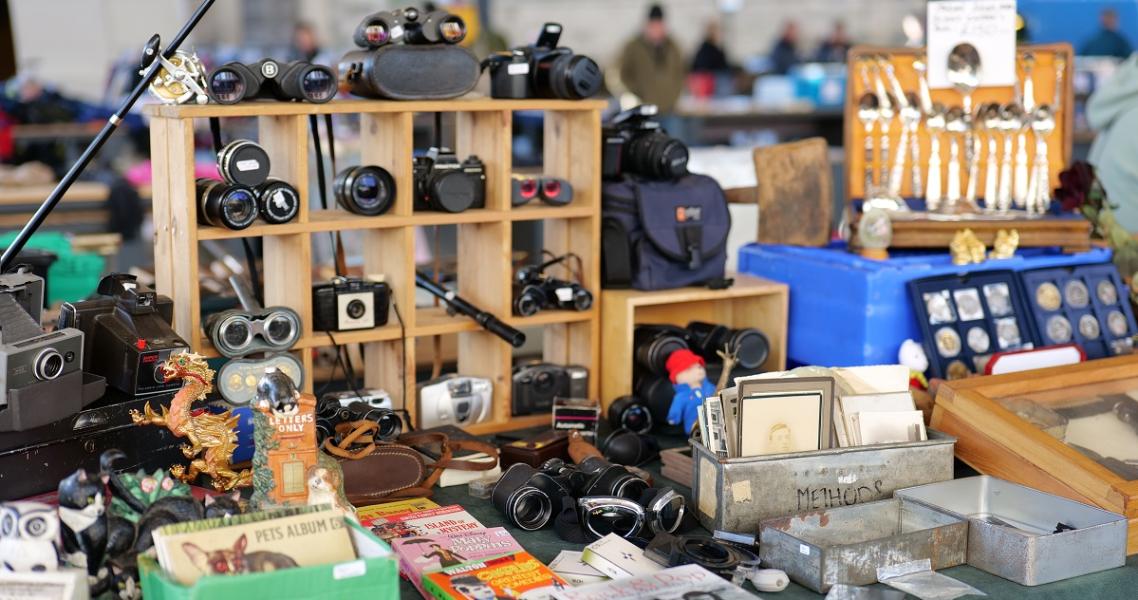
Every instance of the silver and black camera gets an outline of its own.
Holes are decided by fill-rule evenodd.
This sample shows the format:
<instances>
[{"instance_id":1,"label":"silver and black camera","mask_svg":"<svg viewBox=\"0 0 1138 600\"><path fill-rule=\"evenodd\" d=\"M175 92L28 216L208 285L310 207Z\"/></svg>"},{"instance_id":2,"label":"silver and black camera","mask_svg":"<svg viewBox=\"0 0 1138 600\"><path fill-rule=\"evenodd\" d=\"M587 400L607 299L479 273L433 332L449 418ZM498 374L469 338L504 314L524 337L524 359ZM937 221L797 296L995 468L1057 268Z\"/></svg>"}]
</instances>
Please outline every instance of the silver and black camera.
<instances>
[{"instance_id":1,"label":"silver and black camera","mask_svg":"<svg viewBox=\"0 0 1138 600\"><path fill-rule=\"evenodd\" d=\"M99 283L97 291L100 297L62 305L58 327L74 327L85 334L83 370L105 377L109 386L131 395L143 395L179 389L181 380L167 381L161 364L172 355L189 350L189 345L172 329L173 301L139 284L134 276L120 273L107 275Z\"/></svg>"},{"instance_id":2,"label":"silver and black camera","mask_svg":"<svg viewBox=\"0 0 1138 600\"><path fill-rule=\"evenodd\" d=\"M518 366L514 368L511 400L513 416L520 416L551 412L555 398L588 398L588 370L581 366L564 366L547 363L537 363Z\"/></svg>"},{"instance_id":3,"label":"silver and black camera","mask_svg":"<svg viewBox=\"0 0 1138 600\"><path fill-rule=\"evenodd\" d=\"M415 196L413 205L415 210L424 210L457 213L473 208L485 208L486 171L484 163L476 156L472 155L460 162L455 152L447 148L431 148L426 156L414 157L412 165Z\"/></svg>"},{"instance_id":4,"label":"silver and black camera","mask_svg":"<svg viewBox=\"0 0 1138 600\"><path fill-rule=\"evenodd\" d=\"M493 387L490 379L453 375L449 375L422 384L419 390L419 427L423 429L449 424L463 426L484 421L489 418L491 412Z\"/></svg>"},{"instance_id":5,"label":"silver and black camera","mask_svg":"<svg viewBox=\"0 0 1138 600\"><path fill-rule=\"evenodd\" d=\"M338 403L342 407L347 407L353 403L357 402L361 402L372 408L376 408L394 410L393 402L388 392L379 388L364 388L357 391L350 390L333 392L328 392L321 397L321 401L333 401Z\"/></svg>"},{"instance_id":6,"label":"silver and black camera","mask_svg":"<svg viewBox=\"0 0 1138 600\"><path fill-rule=\"evenodd\" d=\"M313 285L313 329L317 331L341 331L373 328L387 324L390 300L390 288L385 282L377 282L348 277L337 277L328 282Z\"/></svg>"},{"instance_id":7,"label":"silver and black camera","mask_svg":"<svg viewBox=\"0 0 1138 600\"><path fill-rule=\"evenodd\" d=\"M551 98L576 100L590 97L599 92L603 82L603 72L595 61L586 56L574 53L570 48L558 46L563 27L557 23L545 23L535 44L493 54L482 62L483 69L489 69L491 76L491 97L496 98Z\"/></svg>"},{"instance_id":8,"label":"silver and black camera","mask_svg":"<svg viewBox=\"0 0 1138 600\"><path fill-rule=\"evenodd\" d=\"M84 334L75 328L64 328L46 334L40 324L44 293L44 280L24 268L11 273L0 275L0 375L0 431L26 429L49 423L72 414L88 402L82 396L83 376L82 371Z\"/></svg>"}]
</instances>

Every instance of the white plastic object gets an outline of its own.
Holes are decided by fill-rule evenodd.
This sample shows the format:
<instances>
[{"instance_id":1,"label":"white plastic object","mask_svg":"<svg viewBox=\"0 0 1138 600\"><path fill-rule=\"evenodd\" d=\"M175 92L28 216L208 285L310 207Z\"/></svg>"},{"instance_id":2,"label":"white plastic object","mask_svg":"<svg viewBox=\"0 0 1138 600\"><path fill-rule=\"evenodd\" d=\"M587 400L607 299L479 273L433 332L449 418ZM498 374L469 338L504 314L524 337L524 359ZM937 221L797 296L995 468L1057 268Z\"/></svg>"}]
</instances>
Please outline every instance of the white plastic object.
<instances>
[{"instance_id":1,"label":"white plastic object","mask_svg":"<svg viewBox=\"0 0 1138 600\"><path fill-rule=\"evenodd\" d=\"M778 592L787 588L790 580L784 571L777 569L755 569L750 576L750 581L757 591L762 592Z\"/></svg>"}]
</instances>

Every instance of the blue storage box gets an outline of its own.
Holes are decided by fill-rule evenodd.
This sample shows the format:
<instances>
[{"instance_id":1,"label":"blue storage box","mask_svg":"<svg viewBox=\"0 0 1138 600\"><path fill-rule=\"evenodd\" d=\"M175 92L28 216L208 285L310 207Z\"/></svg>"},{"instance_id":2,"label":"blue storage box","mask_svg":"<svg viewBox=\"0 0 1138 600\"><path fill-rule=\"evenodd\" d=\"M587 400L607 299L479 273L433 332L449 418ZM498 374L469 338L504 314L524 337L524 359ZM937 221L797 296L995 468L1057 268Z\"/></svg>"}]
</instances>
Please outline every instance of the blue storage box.
<instances>
[{"instance_id":1,"label":"blue storage box","mask_svg":"<svg viewBox=\"0 0 1138 600\"><path fill-rule=\"evenodd\" d=\"M895 363L900 345L906 339L921 340L921 333L906 286L910 280L940 275L991 270L1020 271L1039 268L1103 263L1111 261L1109 249L1093 249L1085 253L1065 254L1056 249L1032 248L1020 250L1014 258L964 266L953 265L949 253L914 251L891 251L891 258L883 261L870 260L846 251L845 247L815 248L759 244L751 243L740 249L737 269L741 272L783 282L790 286L787 365L851 366Z\"/></svg>"}]
</instances>

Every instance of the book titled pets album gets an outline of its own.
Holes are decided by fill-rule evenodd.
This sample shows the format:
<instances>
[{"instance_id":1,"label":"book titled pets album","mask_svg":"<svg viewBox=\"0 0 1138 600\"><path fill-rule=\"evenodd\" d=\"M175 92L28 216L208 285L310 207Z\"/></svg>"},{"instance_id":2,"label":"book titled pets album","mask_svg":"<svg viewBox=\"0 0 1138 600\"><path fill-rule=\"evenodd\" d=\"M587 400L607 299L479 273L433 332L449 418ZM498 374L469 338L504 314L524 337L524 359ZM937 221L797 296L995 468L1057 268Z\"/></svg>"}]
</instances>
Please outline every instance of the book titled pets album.
<instances>
[{"instance_id":1,"label":"book titled pets album","mask_svg":"<svg viewBox=\"0 0 1138 600\"><path fill-rule=\"evenodd\" d=\"M496 527L462 532L396 539L392 543L392 549L399 558L401 573L423 593L421 580L424 574L441 569L456 566L463 563L515 553L524 550L504 527Z\"/></svg>"},{"instance_id":2,"label":"book titled pets album","mask_svg":"<svg viewBox=\"0 0 1138 600\"><path fill-rule=\"evenodd\" d=\"M482 524L457 504L431 509L366 519L361 515L360 524L368 528L378 537L389 543L396 539L438 534L455 533L484 528Z\"/></svg>"},{"instance_id":3,"label":"book titled pets album","mask_svg":"<svg viewBox=\"0 0 1138 600\"><path fill-rule=\"evenodd\" d=\"M544 600L552 597L553 592L567 588L568 584L545 565L527 552L522 551L501 557L468 563L425 574L422 582L425 590L438 600L465 600L473 598L492 598L496 600Z\"/></svg>"},{"instance_id":4,"label":"book titled pets album","mask_svg":"<svg viewBox=\"0 0 1138 600\"><path fill-rule=\"evenodd\" d=\"M167 574L183 585L192 585L201 577L209 575L228 575L272 571L302 566L309 566L354 560L357 556L343 517L334 511L322 510L266 520L247 521L225 526L209 527L210 523L193 522L164 527L154 533L154 540L159 562Z\"/></svg>"}]
</instances>

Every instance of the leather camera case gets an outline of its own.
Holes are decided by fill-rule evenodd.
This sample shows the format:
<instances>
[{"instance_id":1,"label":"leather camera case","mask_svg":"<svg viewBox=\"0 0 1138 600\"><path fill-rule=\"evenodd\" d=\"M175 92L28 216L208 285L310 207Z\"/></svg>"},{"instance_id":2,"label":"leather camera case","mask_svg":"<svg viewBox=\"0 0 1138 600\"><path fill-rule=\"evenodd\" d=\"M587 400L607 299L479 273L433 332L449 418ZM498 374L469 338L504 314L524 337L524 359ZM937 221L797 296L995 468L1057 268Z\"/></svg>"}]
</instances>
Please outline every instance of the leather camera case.
<instances>
[{"instance_id":1,"label":"leather camera case","mask_svg":"<svg viewBox=\"0 0 1138 600\"><path fill-rule=\"evenodd\" d=\"M558 458L568 461L568 433L564 431L557 431L551 430L529 438L508 443L500 446L500 465L503 470L515 463L524 463L536 468L546 461L552 458Z\"/></svg>"}]
</instances>

